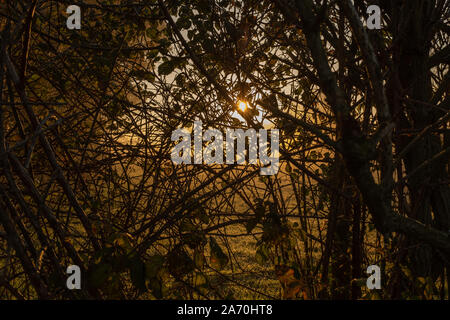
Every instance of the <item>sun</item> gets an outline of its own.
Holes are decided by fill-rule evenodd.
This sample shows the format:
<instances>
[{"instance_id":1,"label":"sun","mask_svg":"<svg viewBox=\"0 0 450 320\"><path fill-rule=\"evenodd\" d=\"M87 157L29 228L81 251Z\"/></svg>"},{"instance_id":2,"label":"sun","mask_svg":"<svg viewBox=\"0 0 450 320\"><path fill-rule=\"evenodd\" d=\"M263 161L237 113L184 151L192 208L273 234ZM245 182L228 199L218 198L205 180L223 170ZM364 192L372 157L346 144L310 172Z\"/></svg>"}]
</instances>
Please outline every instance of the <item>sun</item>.
<instances>
[{"instance_id":1,"label":"sun","mask_svg":"<svg viewBox=\"0 0 450 320\"><path fill-rule=\"evenodd\" d=\"M244 101L240 100L238 102L238 106L241 111L244 112L245 112L248 107L248 103Z\"/></svg>"}]
</instances>

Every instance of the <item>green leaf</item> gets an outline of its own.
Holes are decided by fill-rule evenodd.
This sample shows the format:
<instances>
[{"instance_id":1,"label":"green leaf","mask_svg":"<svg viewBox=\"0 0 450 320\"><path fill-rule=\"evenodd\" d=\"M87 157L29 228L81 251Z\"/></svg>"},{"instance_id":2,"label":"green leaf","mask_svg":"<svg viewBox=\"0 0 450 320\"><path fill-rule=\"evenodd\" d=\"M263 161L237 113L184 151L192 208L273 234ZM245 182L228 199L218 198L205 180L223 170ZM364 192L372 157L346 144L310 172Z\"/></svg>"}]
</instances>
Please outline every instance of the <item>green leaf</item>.
<instances>
[{"instance_id":1,"label":"green leaf","mask_svg":"<svg viewBox=\"0 0 450 320\"><path fill-rule=\"evenodd\" d=\"M206 239L202 232L189 232L191 233L186 233L182 235L182 242L188 246L189 248L194 249L205 244L206 243Z\"/></svg>"},{"instance_id":2,"label":"green leaf","mask_svg":"<svg viewBox=\"0 0 450 320\"><path fill-rule=\"evenodd\" d=\"M211 252L210 262L212 267L218 270L222 270L228 263L229 258L228 257L222 250L221 248L213 237L210 237L210 241L209 241Z\"/></svg>"},{"instance_id":3,"label":"green leaf","mask_svg":"<svg viewBox=\"0 0 450 320\"><path fill-rule=\"evenodd\" d=\"M161 75L168 75L174 71L175 67L175 65L173 61L169 60L169 61L164 62L159 65L158 69L158 73Z\"/></svg>"},{"instance_id":4,"label":"green leaf","mask_svg":"<svg viewBox=\"0 0 450 320\"><path fill-rule=\"evenodd\" d=\"M151 72L144 70L134 70L132 71L131 71L130 75L140 80L145 80L150 82L154 82L155 78L155 75Z\"/></svg>"},{"instance_id":5,"label":"green leaf","mask_svg":"<svg viewBox=\"0 0 450 320\"><path fill-rule=\"evenodd\" d=\"M176 24L179 29L189 29L191 25L191 23L190 19L185 16L184 17L180 17L177 21Z\"/></svg>"},{"instance_id":6,"label":"green leaf","mask_svg":"<svg viewBox=\"0 0 450 320\"><path fill-rule=\"evenodd\" d=\"M113 244L117 247L119 247L123 249L127 252L129 252L133 249L132 248L130 240L132 240L132 236L127 233L121 233L113 236Z\"/></svg>"},{"instance_id":7,"label":"green leaf","mask_svg":"<svg viewBox=\"0 0 450 320\"><path fill-rule=\"evenodd\" d=\"M184 249L180 245L173 250L169 253L168 260L168 264L169 272L176 278L180 278L189 273L193 271L195 267L194 263Z\"/></svg>"},{"instance_id":8,"label":"green leaf","mask_svg":"<svg viewBox=\"0 0 450 320\"><path fill-rule=\"evenodd\" d=\"M264 266L269 259L269 251L267 247L268 246L262 245L260 246L259 246L256 252L256 259L257 263Z\"/></svg>"},{"instance_id":9,"label":"green leaf","mask_svg":"<svg viewBox=\"0 0 450 320\"><path fill-rule=\"evenodd\" d=\"M185 78L183 74L181 74L181 73L177 75L175 79L176 82L178 86L182 87L183 86L185 82Z\"/></svg>"},{"instance_id":10,"label":"green leaf","mask_svg":"<svg viewBox=\"0 0 450 320\"><path fill-rule=\"evenodd\" d=\"M205 286L207 283L207 279L203 273L197 273L194 275L194 279L193 283L195 287Z\"/></svg>"},{"instance_id":11,"label":"green leaf","mask_svg":"<svg viewBox=\"0 0 450 320\"><path fill-rule=\"evenodd\" d=\"M203 268L203 267L205 263L205 259L203 251L203 249L199 250L201 249L196 248L194 251L194 262L195 266L199 269Z\"/></svg>"}]
</instances>

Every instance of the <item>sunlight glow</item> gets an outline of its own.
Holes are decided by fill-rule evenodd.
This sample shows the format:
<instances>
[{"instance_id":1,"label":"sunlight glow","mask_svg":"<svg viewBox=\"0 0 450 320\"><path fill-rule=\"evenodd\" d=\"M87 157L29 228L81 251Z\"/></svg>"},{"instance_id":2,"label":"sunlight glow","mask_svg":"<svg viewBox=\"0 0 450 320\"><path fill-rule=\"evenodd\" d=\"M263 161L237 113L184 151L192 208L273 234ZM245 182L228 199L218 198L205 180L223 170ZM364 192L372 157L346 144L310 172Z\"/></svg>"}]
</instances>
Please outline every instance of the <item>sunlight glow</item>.
<instances>
[{"instance_id":1,"label":"sunlight glow","mask_svg":"<svg viewBox=\"0 0 450 320\"><path fill-rule=\"evenodd\" d=\"M238 102L238 106L241 111L244 112L245 112L248 107L248 103L244 101L239 100Z\"/></svg>"}]
</instances>

